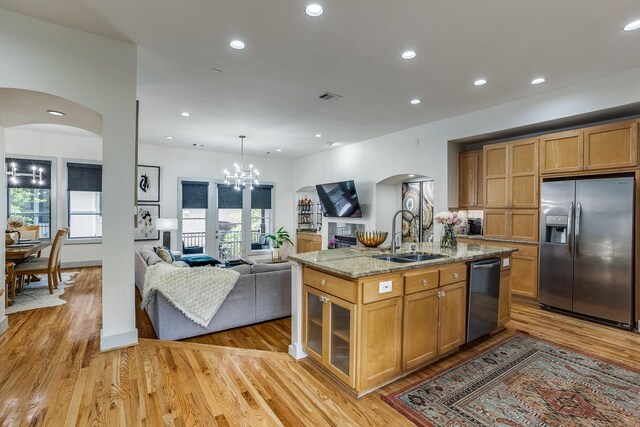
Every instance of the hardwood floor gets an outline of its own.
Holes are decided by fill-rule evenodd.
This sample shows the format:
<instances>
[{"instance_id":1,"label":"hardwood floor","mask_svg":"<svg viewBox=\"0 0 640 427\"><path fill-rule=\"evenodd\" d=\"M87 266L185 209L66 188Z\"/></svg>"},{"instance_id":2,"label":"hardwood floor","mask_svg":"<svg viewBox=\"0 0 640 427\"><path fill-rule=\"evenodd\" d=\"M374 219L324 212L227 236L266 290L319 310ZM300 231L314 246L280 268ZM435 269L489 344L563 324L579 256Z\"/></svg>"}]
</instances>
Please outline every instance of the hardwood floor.
<instances>
[{"instance_id":1,"label":"hardwood floor","mask_svg":"<svg viewBox=\"0 0 640 427\"><path fill-rule=\"evenodd\" d=\"M412 424L381 400L380 396L397 390L477 353L519 329L534 335L638 368L640 364L640 335L544 311L534 306L515 302L509 330L483 341L364 398L357 400L343 388L317 371L316 366L306 360L298 363L282 352L238 349L190 342L169 342L142 338L138 346L102 353L98 352L100 321L100 268L83 269L74 284L62 298L67 300L67 305L9 315L10 327L0 340L0 425L150 425L258 426L262 425L329 426L408 426ZM286 319L249 328L240 328L210 338L213 342L238 345L265 341L257 346L280 347L280 336L286 329Z\"/></svg>"}]
</instances>

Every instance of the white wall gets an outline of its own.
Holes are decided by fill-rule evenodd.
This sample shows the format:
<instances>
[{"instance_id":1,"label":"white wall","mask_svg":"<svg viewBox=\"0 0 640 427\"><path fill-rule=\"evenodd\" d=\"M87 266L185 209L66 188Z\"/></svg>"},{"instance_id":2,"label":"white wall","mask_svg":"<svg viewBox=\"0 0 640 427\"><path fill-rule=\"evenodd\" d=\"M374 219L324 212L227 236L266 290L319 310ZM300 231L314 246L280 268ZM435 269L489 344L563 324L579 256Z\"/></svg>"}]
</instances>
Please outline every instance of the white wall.
<instances>
[{"instance_id":1,"label":"white wall","mask_svg":"<svg viewBox=\"0 0 640 427\"><path fill-rule=\"evenodd\" d=\"M20 127L6 128L5 147L6 156L16 155L52 157L56 159L56 187L52 192L52 198L55 190L55 212L52 212L53 216L52 231L66 225L64 204L67 203L66 190L63 186L64 165L63 159L102 161L102 139L97 136L84 136L23 129ZM62 261L65 266L89 265L99 265L102 259L102 243L92 244L66 244L62 252ZM48 249L43 255L48 257Z\"/></svg>"},{"instance_id":2,"label":"white wall","mask_svg":"<svg viewBox=\"0 0 640 427\"><path fill-rule=\"evenodd\" d=\"M239 154L220 153L202 150L163 147L152 145L140 144L138 153L139 159L139 164L162 167L160 172L161 178L160 213L161 217L178 218L178 178L224 180L223 169L231 170L234 163L239 162ZM294 215L295 191L293 183L293 167L294 161L272 157L257 157L245 156L245 162L252 163L260 172L261 182L275 184L275 211L274 228L284 227L291 232L295 231ZM150 241L136 242L136 247L157 243ZM172 233L172 246L177 250L176 237L176 232Z\"/></svg>"},{"instance_id":3,"label":"white wall","mask_svg":"<svg viewBox=\"0 0 640 427\"><path fill-rule=\"evenodd\" d=\"M640 68L603 77L551 92L449 119L423 125L310 156L296 160L296 188L318 183L354 179L362 202L365 207L374 202L374 195L370 190L376 182L397 174L416 173L433 178L435 187L435 213L457 204L457 178L458 158L456 149L449 150L448 141L455 139L513 128L620 106L640 101ZM364 211L368 228L388 224L386 231L390 231L390 218L375 219L376 209L369 209ZM441 230L435 230L435 236L439 236Z\"/></svg>"},{"instance_id":4,"label":"white wall","mask_svg":"<svg viewBox=\"0 0 640 427\"><path fill-rule=\"evenodd\" d=\"M104 212L102 314L101 349L107 349L136 343L134 297L133 234L135 158L135 125L137 65L137 51L134 45L47 23L0 8L0 87L18 88L43 92L66 98L94 110L103 116L103 190ZM2 187L0 199L5 199L6 188Z\"/></svg>"},{"instance_id":5,"label":"white wall","mask_svg":"<svg viewBox=\"0 0 640 427\"><path fill-rule=\"evenodd\" d=\"M8 329L8 319L5 313L5 308L4 303L5 295L0 296L0 335ZM0 203L0 230L6 230L7 208L6 203ZM4 165L5 130L4 127L0 127L0 158ZM0 249L0 265L5 265L5 259L6 253L4 244L2 244L2 249ZM0 179L0 186L6 189L6 174L1 174L3 175ZM5 289L4 285L1 289Z\"/></svg>"}]
</instances>

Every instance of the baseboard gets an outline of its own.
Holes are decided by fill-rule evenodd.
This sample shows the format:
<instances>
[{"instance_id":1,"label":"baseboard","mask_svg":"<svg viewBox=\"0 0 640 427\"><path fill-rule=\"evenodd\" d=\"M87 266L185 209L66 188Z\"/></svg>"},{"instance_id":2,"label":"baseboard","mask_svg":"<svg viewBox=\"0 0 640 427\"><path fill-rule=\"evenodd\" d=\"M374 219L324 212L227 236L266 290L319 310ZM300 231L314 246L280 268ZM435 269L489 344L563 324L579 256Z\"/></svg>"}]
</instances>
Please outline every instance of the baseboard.
<instances>
[{"instance_id":1,"label":"baseboard","mask_svg":"<svg viewBox=\"0 0 640 427\"><path fill-rule=\"evenodd\" d=\"M0 322L0 335L4 333L8 328L9 324L7 315L6 317L5 315Z\"/></svg>"},{"instance_id":2,"label":"baseboard","mask_svg":"<svg viewBox=\"0 0 640 427\"><path fill-rule=\"evenodd\" d=\"M61 263L61 268L63 269L67 269L87 267L97 267L102 266L102 260L89 260L87 261L83 261L65 262Z\"/></svg>"},{"instance_id":3,"label":"baseboard","mask_svg":"<svg viewBox=\"0 0 640 427\"><path fill-rule=\"evenodd\" d=\"M138 333L137 329L118 334L105 336L102 328L100 334L100 351L103 352L116 349L130 346L138 344Z\"/></svg>"}]
</instances>

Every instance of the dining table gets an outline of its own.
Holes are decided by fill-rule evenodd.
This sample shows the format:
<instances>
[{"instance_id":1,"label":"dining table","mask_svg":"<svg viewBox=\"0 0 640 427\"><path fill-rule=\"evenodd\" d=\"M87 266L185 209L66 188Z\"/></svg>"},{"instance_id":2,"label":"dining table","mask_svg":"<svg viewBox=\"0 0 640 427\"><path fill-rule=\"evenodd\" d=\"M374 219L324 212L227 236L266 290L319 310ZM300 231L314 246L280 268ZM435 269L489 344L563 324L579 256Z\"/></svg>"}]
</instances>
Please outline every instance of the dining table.
<instances>
[{"instance_id":1,"label":"dining table","mask_svg":"<svg viewBox=\"0 0 640 427\"><path fill-rule=\"evenodd\" d=\"M39 255L43 250L52 245L52 241L33 241L31 242L25 242L15 243L11 245L6 245L6 253L5 257L7 262L11 262L18 264L25 261L30 257L37 254ZM5 280L6 305L9 306L13 304L12 295L10 295L8 287ZM36 276L31 278L31 281L36 281L40 279Z\"/></svg>"}]
</instances>

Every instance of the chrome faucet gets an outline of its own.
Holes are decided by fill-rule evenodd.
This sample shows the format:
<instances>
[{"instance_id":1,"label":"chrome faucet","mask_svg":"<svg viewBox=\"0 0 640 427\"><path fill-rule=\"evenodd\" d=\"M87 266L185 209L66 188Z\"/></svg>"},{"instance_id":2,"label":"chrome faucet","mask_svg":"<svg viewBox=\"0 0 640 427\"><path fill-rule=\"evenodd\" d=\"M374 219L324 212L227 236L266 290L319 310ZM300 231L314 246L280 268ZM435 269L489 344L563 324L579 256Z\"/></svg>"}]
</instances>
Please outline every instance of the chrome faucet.
<instances>
[{"instance_id":1,"label":"chrome faucet","mask_svg":"<svg viewBox=\"0 0 640 427\"><path fill-rule=\"evenodd\" d=\"M396 239L396 222L398 214L405 212L409 213L412 217L411 222L412 222L417 218L411 211L404 209L399 209L394 215L392 221L392 228L391 237L392 241L391 246L391 254L395 254L397 250ZM421 233L419 233L418 242L421 242Z\"/></svg>"}]
</instances>

